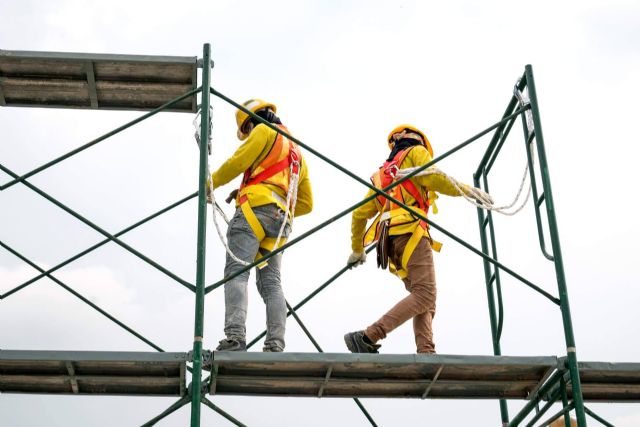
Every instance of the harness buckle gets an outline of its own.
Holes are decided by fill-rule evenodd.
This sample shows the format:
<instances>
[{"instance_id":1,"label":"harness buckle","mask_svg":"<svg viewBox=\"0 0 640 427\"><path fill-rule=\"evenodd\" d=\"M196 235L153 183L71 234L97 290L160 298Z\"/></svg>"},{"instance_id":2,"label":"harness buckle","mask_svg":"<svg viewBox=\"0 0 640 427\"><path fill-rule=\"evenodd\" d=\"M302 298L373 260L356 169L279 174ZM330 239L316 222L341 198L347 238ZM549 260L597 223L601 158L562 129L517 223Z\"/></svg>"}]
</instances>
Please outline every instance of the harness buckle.
<instances>
[{"instance_id":1,"label":"harness buckle","mask_svg":"<svg viewBox=\"0 0 640 427\"><path fill-rule=\"evenodd\" d=\"M393 164L389 166L387 170L388 173L391 178L395 179L399 170L397 164Z\"/></svg>"}]
</instances>

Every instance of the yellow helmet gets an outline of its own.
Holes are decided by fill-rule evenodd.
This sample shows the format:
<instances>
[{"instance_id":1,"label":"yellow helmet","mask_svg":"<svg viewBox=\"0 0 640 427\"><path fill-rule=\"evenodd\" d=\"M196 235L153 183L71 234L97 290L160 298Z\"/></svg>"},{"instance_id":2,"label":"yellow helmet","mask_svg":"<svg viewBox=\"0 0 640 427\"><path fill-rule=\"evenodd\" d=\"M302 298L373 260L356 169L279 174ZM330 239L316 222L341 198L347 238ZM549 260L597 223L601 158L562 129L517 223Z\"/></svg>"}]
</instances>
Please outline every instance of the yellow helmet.
<instances>
[{"instance_id":1,"label":"yellow helmet","mask_svg":"<svg viewBox=\"0 0 640 427\"><path fill-rule=\"evenodd\" d=\"M276 110L276 106L261 99L255 98L247 101L242 104L244 107L254 113L260 110L267 108L271 109L275 114ZM237 133L238 139L243 140L247 138L248 134L242 131L243 126L250 116L239 108L236 112Z\"/></svg>"},{"instance_id":2,"label":"yellow helmet","mask_svg":"<svg viewBox=\"0 0 640 427\"><path fill-rule=\"evenodd\" d=\"M395 143L394 135L403 133L403 131L409 131L409 133L414 133L419 135L421 139L423 144L427 149L431 156L433 157L433 151L430 143L428 139L424 133L416 127L412 125L408 124L401 124L392 130L389 134L387 139L390 150Z\"/></svg>"}]
</instances>

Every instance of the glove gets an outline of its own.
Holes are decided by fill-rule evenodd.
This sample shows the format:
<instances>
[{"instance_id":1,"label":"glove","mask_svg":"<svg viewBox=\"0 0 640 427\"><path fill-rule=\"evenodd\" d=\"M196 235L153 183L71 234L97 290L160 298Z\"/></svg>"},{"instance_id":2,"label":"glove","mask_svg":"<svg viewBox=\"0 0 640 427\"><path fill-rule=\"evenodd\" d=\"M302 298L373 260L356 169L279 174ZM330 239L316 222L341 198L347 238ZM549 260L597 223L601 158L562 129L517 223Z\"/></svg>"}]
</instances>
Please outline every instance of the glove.
<instances>
[{"instance_id":1,"label":"glove","mask_svg":"<svg viewBox=\"0 0 640 427\"><path fill-rule=\"evenodd\" d=\"M352 267L357 267L357 266L365 263L366 261L366 253L364 252L356 253L358 252L354 252L349 256L348 261L348 265Z\"/></svg>"},{"instance_id":2,"label":"glove","mask_svg":"<svg viewBox=\"0 0 640 427\"><path fill-rule=\"evenodd\" d=\"M226 203L228 204L232 202L232 201L236 199L238 193L238 189L234 189L225 200Z\"/></svg>"},{"instance_id":3,"label":"glove","mask_svg":"<svg viewBox=\"0 0 640 427\"><path fill-rule=\"evenodd\" d=\"M478 188L469 186L467 195L475 199L479 203L486 206L493 206L494 202L491 196L487 193L483 191Z\"/></svg>"}]
</instances>

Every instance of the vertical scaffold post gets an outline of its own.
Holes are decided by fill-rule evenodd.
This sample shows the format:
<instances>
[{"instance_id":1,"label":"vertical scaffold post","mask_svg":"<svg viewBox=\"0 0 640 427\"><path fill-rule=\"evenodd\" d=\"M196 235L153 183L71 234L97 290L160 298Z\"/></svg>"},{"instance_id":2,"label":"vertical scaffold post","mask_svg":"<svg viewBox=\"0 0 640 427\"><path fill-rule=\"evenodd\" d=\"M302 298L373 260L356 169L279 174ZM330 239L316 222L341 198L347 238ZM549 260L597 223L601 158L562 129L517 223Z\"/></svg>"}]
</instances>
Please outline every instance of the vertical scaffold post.
<instances>
[{"instance_id":1,"label":"vertical scaffold post","mask_svg":"<svg viewBox=\"0 0 640 427\"><path fill-rule=\"evenodd\" d=\"M210 44L205 44L203 50L202 84L201 101L201 122L199 152L199 185L198 208L197 255L196 289L195 296L195 318L193 352L193 365L191 395L191 427L199 427L200 423L202 384L202 356L204 321L204 301L206 241L206 225L207 205L205 188L207 181L208 147L209 134L210 76Z\"/></svg>"},{"instance_id":2,"label":"vertical scaffold post","mask_svg":"<svg viewBox=\"0 0 640 427\"><path fill-rule=\"evenodd\" d=\"M578 426L587 427L584 404L577 362L576 346L571 318L568 295L559 238L558 227L555 214L555 208L553 200L549 173L545 150L533 73L531 65L525 66L526 83L528 88L536 138L536 146L538 153L539 164L546 203L546 209L551 240L560 302L560 307L564 326L565 340L567 348L567 365L570 372L572 395Z\"/></svg>"},{"instance_id":3,"label":"vertical scaffold post","mask_svg":"<svg viewBox=\"0 0 640 427\"><path fill-rule=\"evenodd\" d=\"M483 262L490 322L494 355L501 356L500 340L499 336L494 293L494 285L495 281L492 280L491 265L486 259ZM480 232L482 252L487 255L495 256L496 252L495 243L495 237L493 231L493 224L491 224L491 238L493 250L493 254L490 254L485 225L485 219L491 222L490 212L486 213L479 207L477 210ZM508 407L505 399L500 399L499 402L501 416L502 426L507 426L509 422ZM479 177L474 174L474 186L478 188L482 188ZM485 178L485 183L484 190L489 192L486 180L486 173L483 168L482 174ZM497 278L498 271L497 267L494 267L494 274Z\"/></svg>"}]
</instances>

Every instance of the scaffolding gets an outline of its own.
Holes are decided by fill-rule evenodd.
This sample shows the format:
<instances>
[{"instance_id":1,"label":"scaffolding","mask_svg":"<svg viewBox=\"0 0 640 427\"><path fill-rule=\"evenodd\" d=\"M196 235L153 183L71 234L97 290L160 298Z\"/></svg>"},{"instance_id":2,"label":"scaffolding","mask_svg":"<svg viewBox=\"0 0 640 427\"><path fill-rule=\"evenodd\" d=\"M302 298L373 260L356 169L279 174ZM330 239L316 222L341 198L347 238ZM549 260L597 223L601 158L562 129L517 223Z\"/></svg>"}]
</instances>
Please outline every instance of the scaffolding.
<instances>
[{"instance_id":1,"label":"scaffolding","mask_svg":"<svg viewBox=\"0 0 640 427\"><path fill-rule=\"evenodd\" d=\"M260 118L210 85L212 63L210 46L205 43L202 58L0 51L0 106L141 110L147 111L138 118L20 176L0 162L0 169L13 179L0 186L0 192L20 183L104 236L103 240L46 270L0 239L0 247L41 273L0 295L1 302L45 276L156 351L152 352L79 352L0 350L0 393L92 394L163 396L179 397L173 405L143 425L153 425L185 405L191 405L191 427L200 426L201 408L204 404L234 424L245 425L212 402L207 395L351 397L372 426L377 424L359 399L363 397L458 399L463 398L499 399L502 426L545 425L564 414L565 426L570 427L569 414L574 411L579 427L587 426L587 415L606 426L612 425L585 406L585 401L640 401L640 363L578 362L561 251L532 67L527 65L500 120L494 124L382 190L296 138ZM381 355L325 353L296 312L351 268L348 264L294 306L287 302L288 316L292 315L319 353L231 353L210 351L203 347L204 303L206 295L236 276L292 246L379 195L409 210L405 204L389 196L387 191L492 132L492 138L473 176L475 186L488 192L490 171L517 119L521 118L540 248L545 258L554 264L559 296L554 296L499 261L494 220L490 211L477 210L482 248L476 248L429 219L411 212L483 260L494 356L426 355ZM199 137L202 142L210 141L212 95L247 113L376 193L350 206L235 273L207 286L205 282L207 210L206 191L209 144L199 143L199 190L113 234L107 231L29 182L29 178L162 111L173 111L201 114ZM193 348L188 352L169 353L61 281L53 273L111 241L196 294ZM561 311L566 347L565 356L503 357L500 342L503 324L501 274L508 274L554 303ZM198 206L196 282L190 283L119 239L123 235L196 197ZM506 399L525 400L523 408L510 419ZM554 403L561 402L562 409L551 416L547 413ZM250 348L265 335L264 331L246 345ZM201 80L198 85L197 69L201 67ZM187 371L191 372L191 382L187 384Z\"/></svg>"}]
</instances>

